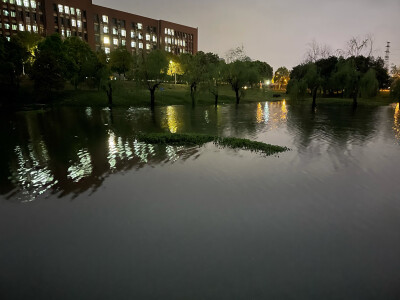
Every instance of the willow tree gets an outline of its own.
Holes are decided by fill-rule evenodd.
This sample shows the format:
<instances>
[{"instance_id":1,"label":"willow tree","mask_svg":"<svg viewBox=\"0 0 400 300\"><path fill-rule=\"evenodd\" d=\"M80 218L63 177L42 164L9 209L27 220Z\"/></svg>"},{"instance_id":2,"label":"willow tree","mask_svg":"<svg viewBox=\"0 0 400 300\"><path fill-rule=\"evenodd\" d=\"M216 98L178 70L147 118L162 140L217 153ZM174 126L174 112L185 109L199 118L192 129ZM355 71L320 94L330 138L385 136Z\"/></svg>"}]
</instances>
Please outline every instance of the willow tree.
<instances>
[{"instance_id":1,"label":"willow tree","mask_svg":"<svg viewBox=\"0 0 400 300\"><path fill-rule=\"evenodd\" d=\"M155 92L166 78L169 64L166 54L160 50L154 50L149 53L142 52L135 57L134 69L135 73L135 77L139 83L143 85L149 90L150 94L150 103L152 110L155 105Z\"/></svg>"},{"instance_id":2,"label":"willow tree","mask_svg":"<svg viewBox=\"0 0 400 300\"><path fill-rule=\"evenodd\" d=\"M242 61L238 60L226 65L225 70L225 80L230 84L232 89L235 93L236 100L236 104L239 104L240 100L244 93L243 90L245 86L250 85L256 84L259 80L260 76L256 67L252 62L248 61Z\"/></svg>"}]
</instances>

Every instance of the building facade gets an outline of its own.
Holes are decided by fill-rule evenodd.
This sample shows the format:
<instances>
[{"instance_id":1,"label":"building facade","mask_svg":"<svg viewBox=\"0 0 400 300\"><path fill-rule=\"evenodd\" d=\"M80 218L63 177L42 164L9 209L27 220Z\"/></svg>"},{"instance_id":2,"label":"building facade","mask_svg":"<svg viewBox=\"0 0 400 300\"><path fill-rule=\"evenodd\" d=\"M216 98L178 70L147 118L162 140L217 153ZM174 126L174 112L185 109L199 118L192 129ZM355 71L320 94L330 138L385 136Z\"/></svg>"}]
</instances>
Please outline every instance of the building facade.
<instances>
[{"instance_id":1,"label":"building facade","mask_svg":"<svg viewBox=\"0 0 400 300\"><path fill-rule=\"evenodd\" d=\"M174 54L188 53L195 54L198 49L198 29L162 20L157 20L96 5L90 0L0 0L2 4L0 16L0 35L8 37L20 31L34 32L44 36L58 33L63 37L78 36L87 42L95 50L103 50L107 53L118 47L123 46L133 53L140 51L150 51L156 49L161 49Z\"/></svg>"}]
</instances>

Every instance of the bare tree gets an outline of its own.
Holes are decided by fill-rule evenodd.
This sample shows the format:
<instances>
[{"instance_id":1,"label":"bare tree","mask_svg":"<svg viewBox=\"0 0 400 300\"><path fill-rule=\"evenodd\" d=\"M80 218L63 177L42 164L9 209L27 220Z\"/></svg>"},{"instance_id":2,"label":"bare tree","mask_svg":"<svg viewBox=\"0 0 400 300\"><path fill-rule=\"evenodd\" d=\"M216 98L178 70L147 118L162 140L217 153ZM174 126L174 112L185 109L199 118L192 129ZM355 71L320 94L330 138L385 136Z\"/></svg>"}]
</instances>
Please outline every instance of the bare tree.
<instances>
[{"instance_id":1,"label":"bare tree","mask_svg":"<svg viewBox=\"0 0 400 300\"><path fill-rule=\"evenodd\" d=\"M372 56L374 51L373 46L374 42L373 38L371 34L369 34L364 37L353 37L347 42L345 50L342 50L342 54L346 57L359 56L371 57Z\"/></svg>"},{"instance_id":2,"label":"bare tree","mask_svg":"<svg viewBox=\"0 0 400 300\"><path fill-rule=\"evenodd\" d=\"M333 54L332 48L328 45L324 44L318 44L314 39L312 42L308 44L308 48L305 55L305 63L315 62L320 59L324 59L327 58Z\"/></svg>"},{"instance_id":3,"label":"bare tree","mask_svg":"<svg viewBox=\"0 0 400 300\"><path fill-rule=\"evenodd\" d=\"M237 61L248 61L252 60L246 55L244 48L244 45L233 48L227 51L225 55L225 59L227 63L231 63Z\"/></svg>"}]
</instances>

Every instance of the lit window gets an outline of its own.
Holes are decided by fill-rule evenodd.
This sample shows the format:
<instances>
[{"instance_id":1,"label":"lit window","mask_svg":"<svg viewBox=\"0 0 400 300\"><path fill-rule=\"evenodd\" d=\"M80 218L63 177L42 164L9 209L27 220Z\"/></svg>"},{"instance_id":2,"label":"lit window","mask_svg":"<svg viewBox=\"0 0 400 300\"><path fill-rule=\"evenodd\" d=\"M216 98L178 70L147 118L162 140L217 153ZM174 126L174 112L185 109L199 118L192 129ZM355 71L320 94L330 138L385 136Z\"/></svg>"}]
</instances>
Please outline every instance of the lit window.
<instances>
[{"instance_id":1,"label":"lit window","mask_svg":"<svg viewBox=\"0 0 400 300\"><path fill-rule=\"evenodd\" d=\"M59 13L63 13L63 5L58 5L58 11ZM17 0L17 1L18 1L19 0Z\"/></svg>"},{"instance_id":2,"label":"lit window","mask_svg":"<svg viewBox=\"0 0 400 300\"><path fill-rule=\"evenodd\" d=\"M171 29L168 29L168 35L171 35Z\"/></svg>"},{"instance_id":3,"label":"lit window","mask_svg":"<svg viewBox=\"0 0 400 300\"><path fill-rule=\"evenodd\" d=\"M76 20L75 19L71 19L71 23L72 27L76 27Z\"/></svg>"},{"instance_id":4,"label":"lit window","mask_svg":"<svg viewBox=\"0 0 400 300\"><path fill-rule=\"evenodd\" d=\"M174 31L175 30L171 29L171 35L174 35Z\"/></svg>"},{"instance_id":5,"label":"lit window","mask_svg":"<svg viewBox=\"0 0 400 300\"><path fill-rule=\"evenodd\" d=\"M110 54L110 48L105 48L105 52L106 54Z\"/></svg>"},{"instance_id":6,"label":"lit window","mask_svg":"<svg viewBox=\"0 0 400 300\"><path fill-rule=\"evenodd\" d=\"M38 31L38 29L36 25L33 25L32 27L34 32L37 33Z\"/></svg>"},{"instance_id":7,"label":"lit window","mask_svg":"<svg viewBox=\"0 0 400 300\"><path fill-rule=\"evenodd\" d=\"M10 4L14 4L15 2L15 0L9 0Z\"/></svg>"},{"instance_id":8,"label":"lit window","mask_svg":"<svg viewBox=\"0 0 400 300\"><path fill-rule=\"evenodd\" d=\"M127 30L123 29L121 31L121 36L126 37L126 31Z\"/></svg>"},{"instance_id":9,"label":"lit window","mask_svg":"<svg viewBox=\"0 0 400 300\"><path fill-rule=\"evenodd\" d=\"M16 12L15 11L11 11L11 17L16 17Z\"/></svg>"},{"instance_id":10,"label":"lit window","mask_svg":"<svg viewBox=\"0 0 400 300\"><path fill-rule=\"evenodd\" d=\"M22 0L16 0L16 4L19 6L23 5L22 4Z\"/></svg>"},{"instance_id":11,"label":"lit window","mask_svg":"<svg viewBox=\"0 0 400 300\"><path fill-rule=\"evenodd\" d=\"M110 42L109 37L105 36L103 40L104 44L110 44Z\"/></svg>"},{"instance_id":12,"label":"lit window","mask_svg":"<svg viewBox=\"0 0 400 300\"><path fill-rule=\"evenodd\" d=\"M26 25L26 28L29 33L31 30L31 25Z\"/></svg>"},{"instance_id":13,"label":"lit window","mask_svg":"<svg viewBox=\"0 0 400 300\"><path fill-rule=\"evenodd\" d=\"M134 38L135 36L135 32L133 31L131 31L131 38Z\"/></svg>"},{"instance_id":14,"label":"lit window","mask_svg":"<svg viewBox=\"0 0 400 300\"><path fill-rule=\"evenodd\" d=\"M8 16L9 14L8 10L3 10L3 14L4 16Z\"/></svg>"},{"instance_id":15,"label":"lit window","mask_svg":"<svg viewBox=\"0 0 400 300\"><path fill-rule=\"evenodd\" d=\"M168 34L168 30L169 29L165 28L165 34Z\"/></svg>"},{"instance_id":16,"label":"lit window","mask_svg":"<svg viewBox=\"0 0 400 300\"><path fill-rule=\"evenodd\" d=\"M168 44L171 44L171 38L169 36L168 40Z\"/></svg>"},{"instance_id":17,"label":"lit window","mask_svg":"<svg viewBox=\"0 0 400 300\"><path fill-rule=\"evenodd\" d=\"M116 45L118 45L118 39L116 38L113 39L113 44Z\"/></svg>"},{"instance_id":18,"label":"lit window","mask_svg":"<svg viewBox=\"0 0 400 300\"><path fill-rule=\"evenodd\" d=\"M104 23L108 23L108 16L104 15L102 16L102 20Z\"/></svg>"},{"instance_id":19,"label":"lit window","mask_svg":"<svg viewBox=\"0 0 400 300\"><path fill-rule=\"evenodd\" d=\"M136 42L132 41L131 43L131 47L134 48L136 48Z\"/></svg>"},{"instance_id":20,"label":"lit window","mask_svg":"<svg viewBox=\"0 0 400 300\"><path fill-rule=\"evenodd\" d=\"M153 42L157 42L157 36L155 35L153 35Z\"/></svg>"},{"instance_id":21,"label":"lit window","mask_svg":"<svg viewBox=\"0 0 400 300\"><path fill-rule=\"evenodd\" d=\"M103 26L103 33L109 33L109 29L106 25L104 28Z\"/></svg>"},{"instance_id":22,"label":"lit window","mask_svg":"<svg viewBox=\"0 0 400 300\"><path fill-rule=\"evenodd\" d=\"M149 50L151 49L151 45L150 44L146 44L146 49Z\"/></svg>"},{"instance_id":23,"label":"lit window","mask_svg":"<svg viewBox=\"0 0 400 300\"><path fill-rule=\"evenodd\" d=\"M138 29L142 29L142 25L143 27L142 23L138 23L138 25L137 23Z\"/></svg>"},{"instance_id":24,"label":"lit window","mask_svg":"<svg viewBox=\"0 0 400 300\"><path fill-rule=\"evenodd\" d=\"M140 42L139 45L139 49L143 49L143 43Z\"/></svg>"},{"instance_id":25,"label":"lit window","mask_svg":"<svg viewBox=\"0 0 400 300\"><path fill-rule=\"evenodd\" d=\"M67 30L67 37L70 37L71 35L71 31L69 30Z\"/></svg>"},{"instance_id":26,"label":"lit window","mask_svg":"<svg viewBox=\"0 0 400 300\"><path fill-rule=\"evenodd\" d=\"M65 30L63 28L61 31L61 35L64 36L65 36Z\"/></svg>"},{"instance_id":27,"label":"lit window","mask_svg":"<svg viewBox=\"0 0 400 300\"><path fill-rule=\"evenodd\" d=\"M11 26L7 23L5 23L4 26L5 29L9 29L10 27Z\"/></svg>"},{"instance_id":28,"label":"lit window","mask_svg":"<svg viewBox=\"0 0 400 300\"><path fill-rule=\"evenodd\" d=\"M29 7L29 0L24 0L23 2L25 7Z\"/></svg>"},{"instance_id":29,"label":"lit window","mask_svg":"<svg viewBox=\"0 0 400 300\"><path fill-rule=\"evenodd\" d=\"M70 9L70 13L74 15L75 14L75 10L72 6Z\"/></svg>"},{"instance_id":30,"label":"lit window","mask_svg":"<svg viewBox=\"0 0 400 300\"><path fill-rule=\"evenodd\" d=\"M81 28L82 24L83 23L79 20L77 20L77 27L80 28Z\"/></svg>"},{"instance_id":31,"label":"lit window","mask_svg":"<svg viewBox=\"0 0 400 300\"><path fill-rule=\"evenodd\" d=\"M113 34L116 35L118 34L118 32L117 28L113 28Z\"/></svg>"},{"instance_id":32,"label":"lit window","mask_svg":"<svg viewBox=\"0 0 400 300\"><path fill-rule=\"evenodd\" d=\"M32 0L30 2L32 8L36 8L36 1L32 1Z\"/></svg>"},{"instance_id":33,"label":"lit window","mask_svg":"<svg viewBox=\"0 0 400 300\"><path fill-rule=\"evenodd\" d=\"M122 40L121 42L122 46L126 46L126 40Z\"/></svg>"},{"instance_id":34,"label":"lit window","mask_svg":"<svg viewBox=\"0 0 400 300\"><path fill-rule=\"evenodd\" d=\"M24 31L24 28L23 24L19 24L19 31Z\"/></svg>"},{"instance_id":35,"label":"lit window","mask_svg":"<svg viewBox=\"0 0 400 300\"><path fill-rule=\"evenodd\" d=\"M142 33L139 33L138 36L139 39L143 39Z\"/></svg>"},{"instance_id":36,"label":"lit window","mask_svg":"<svg viewBox=\"0 0 400 300\"><path fill-rule=\"evenodd\" d=\"M168 52L171 52L171 47L168 47Z\"/></svg>"},{"instance_id":37,"label":"lit window","mask_svg":"<svg viewBox=\"0 0 400 300\"><path fill-rule=\"evenodd\" d=\"M81 10L77 8L76 11L76 13L78 17L81 16Z\"/></svg>"},{"instance_id":38,"label":"lit window","mask_svg":"<svg viewBox=\"0 0 400 300\"><path fill-rule=\"evenodd\" d=\"M168 37L165 37L165 42L167 45L168 41Z\"/></svg>"},{"instance_id":39,"label":"lit window","mask_svg":"<svg viewBox=\"0 0 400 300\"><path fill-rule=\"evenodd\" d=\"M17 25L16 24L12 24L12 30L16 31L17 29Z\"/></svg>"},{"instance_id":40,"label":"lit window","mask_svg":"<svg viewBox=\"0 0 400 300\"><path fill-rule=\"evenodd\" d=\"M146 34L146 41L150 41L151 37L150 34Z\"/></svg>"},{"instance_id":41,"label":"lit window","mask_svg":"<svg viewBox=\"0 0 400 300\"><path fill-rule=\"evenodd\" d=\"M186 41L183 41L183 46L186 46Z\"/></svg>"},{"instance_id":42,"label":"lit window","mask_svg":"<svg viewBox=\"0 0 400 300\"><path fill-rule=\"evenodd\" d=\"M69 7L67 6L65 6L64 9L65 14L69 14Z\"/></svg>"},{"instance_id":43,"label":"lit window","mask_svg":"<svg viewBox=\"0 0 400 300\"><path fill-rule=\"evenodd\" d=\"M168 51L168 46L165 46L165 51Z\"/></svg>"}]
</instances>

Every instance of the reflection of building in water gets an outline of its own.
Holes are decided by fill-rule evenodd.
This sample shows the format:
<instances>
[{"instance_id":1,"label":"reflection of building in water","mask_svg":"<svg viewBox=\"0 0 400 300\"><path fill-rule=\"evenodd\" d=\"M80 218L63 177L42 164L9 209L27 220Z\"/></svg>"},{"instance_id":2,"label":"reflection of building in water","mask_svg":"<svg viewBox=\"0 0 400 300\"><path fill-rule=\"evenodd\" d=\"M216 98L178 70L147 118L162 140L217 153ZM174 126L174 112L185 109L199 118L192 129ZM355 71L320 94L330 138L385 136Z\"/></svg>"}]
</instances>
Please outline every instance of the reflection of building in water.
<instances>
[{"instance_id":1,"label":"reflection of building in water","mask_svg":"<svg viewBox=\"0 0 400 300\"><path fill-rule=\"evenodd\" d=\"M394 120L394 124L393 128L395 135L396 139L399 140L400 140L400 104L398 103L395 107Z\"/></svg>"},{"instance_id":2,"label":"reflection of building in water","mask_svg":"<svg viewBox=\"0 0 400 300\"><path fill-rule=\"evenodd\" d=\"M33 201L38 196L44 193L57 183L52 173L48 168L48 164L50 160L46 146L44 142L40 141L34 145L31 142L28 146L28 153L19 146L16 146L14 151L17 157L16 165L10 165L10 170L11 174L10 179L19 189L22 195L23 201Z\"/></svg>"},{"instance_id":3,"label":"reflection of building in water","mask_svg":"<svg viewBox=\"0 0 400 300\"><path fill-rule=\"evenodd\" d=\"M87 149L82 149L78 151L77 155L79 159L79 161L68 168L68 173L67 177L72 179L74 182L78 182L84 178L85 178L91 175L93 170L91 156L90 158L90 154Z\"/></svg>"},{"instance_id":4,"label":"reflection of building in water","mask_svg":"<svg viewBox=\"0 0 400 300\"><path fill-rule=\"evenodd\" d=\"M180 157L179 152L183 150L185 148L181 146L178 147L174 146L166 146L166 152L168 160L173 162L177 161Z\"/></svg>"}]
</instances>

